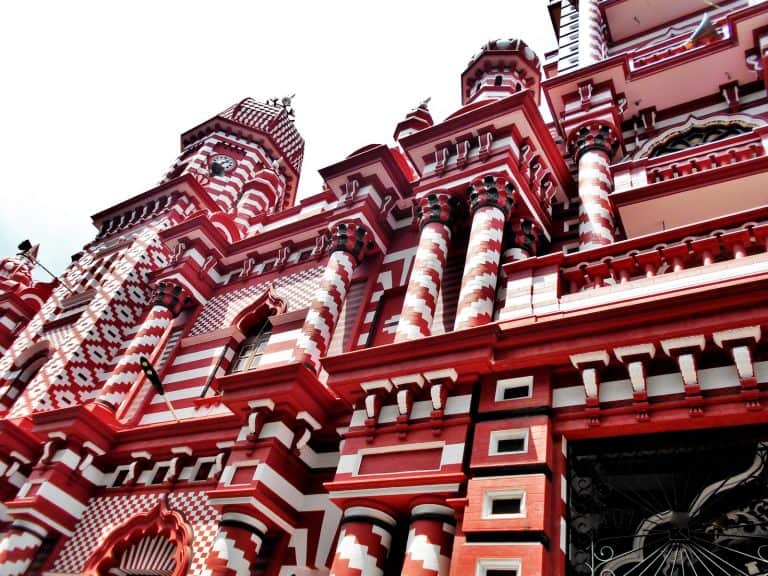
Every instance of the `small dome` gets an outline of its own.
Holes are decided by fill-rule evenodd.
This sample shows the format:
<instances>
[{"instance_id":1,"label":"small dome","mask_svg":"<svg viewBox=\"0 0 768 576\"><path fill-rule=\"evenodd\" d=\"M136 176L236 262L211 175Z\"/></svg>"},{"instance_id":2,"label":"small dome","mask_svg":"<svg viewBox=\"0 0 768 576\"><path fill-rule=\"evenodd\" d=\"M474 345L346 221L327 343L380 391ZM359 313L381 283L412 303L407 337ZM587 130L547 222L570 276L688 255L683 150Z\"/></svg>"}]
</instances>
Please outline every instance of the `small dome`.
<instances>
[{"instance_id":1,"label":"small dome","mask_svg":"<svg viewBox=\"0 0 768 576\"><path fill-rule=\"evenodd\" d=\"M6 289L14 292L28 287L32 285L32 279L31 266L29 261L21 256L12 256L0 260L0 285Z\"/></svg>"},{"instance_id":2,"label":"small dome","mask_svg":"<svg viewBox=\"0 0 768 576\"><path fill-rule=\"evenodd\" d=\"M540 84L542 72L538 56L524 41L517 39L501 39L488 42L470 61L461 76L462 88L462 104L466 105L477 100L493 100L506 97L520 91L530 89L537 104L539 100Z\"/></svg>"},{"instance_id":3,"label":"small dome","mask_svg":"<svg viewBox=\"0 0 768 576\"><path fill-rule=\"evenodd\" d=\"M518 39L498 39L489 42L483 46L480 52L473 56L468 65L470 66L485 54L493 52L519 52L525 61L535 68L539 68L540 64L539 59L535 52L522 40Z\"/></svg>"}]
</instances>

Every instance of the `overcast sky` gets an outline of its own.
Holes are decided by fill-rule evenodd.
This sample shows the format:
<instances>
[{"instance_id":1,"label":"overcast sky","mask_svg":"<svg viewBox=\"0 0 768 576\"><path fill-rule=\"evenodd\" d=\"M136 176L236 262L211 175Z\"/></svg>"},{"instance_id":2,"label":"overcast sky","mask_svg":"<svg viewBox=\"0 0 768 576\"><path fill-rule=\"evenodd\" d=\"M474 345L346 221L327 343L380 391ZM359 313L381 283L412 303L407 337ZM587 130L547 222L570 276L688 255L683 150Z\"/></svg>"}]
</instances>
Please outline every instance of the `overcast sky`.
<instances>
[{"instance_id":1,"label":"overcast sky","mask_svg":"<svg viewBox=\"0 0 768 576\"><path fill-rule=\"evenodd\" d=\"M299 192L301 198L318 192L322 183L316 171L368 143L391 143L395 124L427 96L436 122L460 106L460 75L470 58L488 39L522 37L541 57L556 46L546 7L548 0L412 1L365 2L361 1L134 1L130 2L38 1L0 2L0 163L2 207L0 211L0 257L16 252L16 245L25 238L41 243L40 260L59 274L75 252L95 235L90 215L153 187L178 154L180 134L247 96L261 100L295 93L296 125L307 142Z\"/></svg>"}]
</instances>

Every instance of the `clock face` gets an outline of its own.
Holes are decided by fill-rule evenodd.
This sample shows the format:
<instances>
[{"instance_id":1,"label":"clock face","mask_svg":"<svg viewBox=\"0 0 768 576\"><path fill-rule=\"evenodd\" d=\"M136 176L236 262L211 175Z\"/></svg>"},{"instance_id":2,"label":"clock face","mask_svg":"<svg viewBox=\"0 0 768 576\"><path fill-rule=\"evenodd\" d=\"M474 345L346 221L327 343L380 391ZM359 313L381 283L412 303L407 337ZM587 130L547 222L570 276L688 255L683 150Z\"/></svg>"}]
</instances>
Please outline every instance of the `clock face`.
<instances>
[{"instance_id":1,"label":"clock face","mask_svg":"<svg viewBox=\"0 0 768 576\"><path fill-rule=\"evenodd\" d=\"M229 156L222 154L217 154L211 158L210 164L215 171L214 165L218 166L222 171L227 171L231 169L235 166L235 160Z\"/></svg>"}]
</instances>

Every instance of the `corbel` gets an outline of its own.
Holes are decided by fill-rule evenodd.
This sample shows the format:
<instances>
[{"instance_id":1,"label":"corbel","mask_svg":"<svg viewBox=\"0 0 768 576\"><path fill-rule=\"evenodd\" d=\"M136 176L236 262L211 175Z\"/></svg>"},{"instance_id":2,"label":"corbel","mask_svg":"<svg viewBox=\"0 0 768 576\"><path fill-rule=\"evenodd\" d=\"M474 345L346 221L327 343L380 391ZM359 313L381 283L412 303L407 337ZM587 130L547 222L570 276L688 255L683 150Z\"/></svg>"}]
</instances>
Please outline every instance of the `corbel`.
<instances>
[{"instance_id":1,"label":"corbel","mask_svg":"<svg viewBox=\"0 0 768 576\"><path fill-rule=\"evenodd\" d=\"M44 445L41 457L39 459L37 464L44 466L48 464L58 451L58 450L64 446L67 440L67 436L62 432L51 432L48 436L49 440Z\"/></svg>"},{"instance_id":2,"label":"corbel","mask_svg":"<svg viewBox=\"0 0 768 576\"><path fill-rule=\"evenodd\" d=\"M578 93L581 105L583 110L588 110L591 108L592 102L591 102L594 89L594 85L592 81L589 81L578 84Z\"/></svg>"},{"instance_id":3,"label":"corbel","mask_svg":"<svg viewBox=\"0 0 768 576\"><path fill-rule=\"evenodd\" d=\"M608 365L610 360L609 353L605 350L570 355L570 359L574 367L580 371L585 394L586 411L594 413L590 418L590 425L595 426L599 425L599 419L596 413L599 409L599 388L600 380L599 371Z\"/></svg>"},{"instance_id":4,"label":"corbel","mask_svg":"<svg viewBox=\"0 0 768 576\"><path fill-rule=\"evenodd\" d=\"M430 399L432 407L431 416L433 435L440 436L442 432L445 410L448 394L455 384L459 376L454 368L425 372L424 376L429 386Z\"/></svg>"},{"instance_id":5,"label":"corbel","mask_svg":"<svg viewBox=\"0 0 768 576\"><path fill-rule=\"evenodd\" d=\"M165 482L172 485L177 481L184 467L191 463L193 455L192 447L186 446L177 446L171 448L171 452L174 456L172 457L169 472L166 477Z\"/></svg>"},{"instance_id":6,"label":"corbel","mask_svg":"<svg viewBox=\"0 0 768 576\"><path fill-rule=\"evenodd\" d=\"M261 399L248 402L248 406L250 410L247 422L247 432L246 440L254 444L258 439L262 428L265 423L267 415L274 411L275 405L273 401L269 399Z\"/></svg>"},{"instance_id":7,"label":"corbel","mask_svg":"<svg viewBox=\"0 0 768 576\"><path fill-rule=\"evenodd\" d=\"M435 173L442 173L446 168L449 156L449 152L447 147L442 146L435 149Z\"/></svg>"},{"instance_id":8,"label":"corbel","mask_svg":"<svg viewBox=\"0 0 768 576\"><path fill-rule=\"evenodd\" d=\"M393 388L392 382L388 379L381 379L361 383L360 385L365 394L364 403L366 414L365 424L368 442L372 441L375 434L375 430L380 413L384 396L392 392Z\"/></svg>"},{"instance_id":9,"label":"corbel","mask_svg":"<svg viewBox=\"0 0 768 576\"><path fill-rule=\"evenodd\" d=\"M677 361L683 382L686 399L689 406L689 416L699 416L703 414L701 392L698 377L697 357L704 349L707 341L703 335L692 336L664 340L660 341L662 348L666 354Z\"/></svg>"},{"instance_id":10,"label":"corbel","mask_svg":"<svg viewBox=\"0 0 768 576\"><path fill-rule=\"evenodd\" d=\"M482 161L488 160L487 159L490 154L493 140L493 135L489 130L480 134L478 138L479 140L479 159Z\"/></svg>"},{"instance_id":11,"label":"corbel","mask_svg":"<svg viewBox=\"0 0 768 576\"><path fill-rule=\"evenodd\" d=\"M647 421L649 417L647 410L648 406L647 385L647 368L650 362L655 357L656 348L653 343L646 343L629 346L619 347L613 349L615 355L619 361L626 365L633 392L633 406L635 410L635 415L638 421Z\"/></svg>"},{"instance_id":12,"label":"corbel","mask_svg":"<svg viewBox=\"0 0 768 576\"><path fill-rule=\"evenodd\" d=\"M306 411L299 411L296 416L296 424L297 430L294 436L292 450L298 455L301 449L305 447L311 438L312 433L322 428L321 424L311 415Z\"/></svg>"},{"instance_id":13,"label":"corbel","mask_svg":"<svg viewBox=\"0 0 768 576\"><path fill-rule=\"evenodd\" d=\"M128 472L123 483L124 486L134 486L143 472L147 469L152 462L152 455L147 451L137 451L130 454L130 456L135 460L129 465Z\"/></svg>"},{"instance_id":14,"label":"corbel","mask_svg":"<svg viewBox=\"0 0 768 576\"><path fill-rule=\"evenodd\" d=\"M738 112L741 107L738 81L733 81L728 83L724 84L719 87L722 95L729 108L729 112Z\"/></svg>"},{"instance_id":15,"label":"corbel","mask_svg":"<svg viewBox=\"0 0 768 576\"><path fill-rule=\"evenodd\" d=\"M456 146L457 150L456 164L458 168L462 168L467 162L469 153L470 145L469 141L465 140L462 140L457 142Z\"/></svg>"},{"instance_id":16,"label":"corbel","mask_svg":"<svg viewBox=\"0 0 768 576\"><path fill-rule=\"evenodd\" d=\"M639 117L648 137L653 137L657 133L656 126L656 107L652 106L638 111Z\"/></svg>"},{"instance_id":17,"label":"corbel","mask_svg":"<svg viewBox=\"0 0 768 576\"><path fill-rule=\"evenodd\" d=\"M759 400L760 392L758 386L754 362L754 350L761 337L761 327L757 325L721 331L712 333L713 339L717 346L729 352L734 361L741 387L741 394L748 410L759 410L761 406Z\"/></svg>"},{"instance_id":18,"label":"corbel","mask_svg":"<svg viewBox=\"0 0 768 576\"><path fill-rule=\"evenodd\" d=\"M393 377L391 380L397 391L396 395L398 412L397 421L397 430L400 437L402 438L406 437L408 424L410 419L415 395L424 388L425 380L421 374L410 374L408 375Z\"/></svg>"}]
</instances>

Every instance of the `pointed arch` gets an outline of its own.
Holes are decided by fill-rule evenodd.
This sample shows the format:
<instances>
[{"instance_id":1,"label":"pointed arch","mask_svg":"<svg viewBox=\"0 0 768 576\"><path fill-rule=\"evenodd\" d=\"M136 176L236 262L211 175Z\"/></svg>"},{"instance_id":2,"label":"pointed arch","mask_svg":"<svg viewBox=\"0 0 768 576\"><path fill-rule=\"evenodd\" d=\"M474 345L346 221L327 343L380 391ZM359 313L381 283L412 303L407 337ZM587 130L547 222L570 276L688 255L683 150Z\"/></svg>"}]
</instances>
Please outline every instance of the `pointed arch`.
<instances>
[{"instance_id":1,"label":"pointed arch","mask_svg":"<svg viewBox=\"0 0 768 576\"><path fill-rule=\"evenodd\" d=\"M189 567L191 555L192 531L179 511L170 511L162 501L152 509L136 515L112 532L99 547L94 550L83 571L84 576L100 576L106 574L118 574L126 576L145 574L155 574L165 576L181 576L186 574Z\"/></svg>"}]
</instances>

